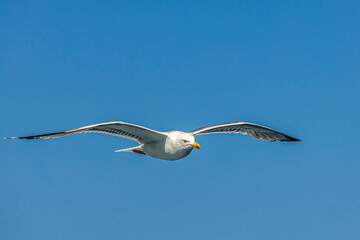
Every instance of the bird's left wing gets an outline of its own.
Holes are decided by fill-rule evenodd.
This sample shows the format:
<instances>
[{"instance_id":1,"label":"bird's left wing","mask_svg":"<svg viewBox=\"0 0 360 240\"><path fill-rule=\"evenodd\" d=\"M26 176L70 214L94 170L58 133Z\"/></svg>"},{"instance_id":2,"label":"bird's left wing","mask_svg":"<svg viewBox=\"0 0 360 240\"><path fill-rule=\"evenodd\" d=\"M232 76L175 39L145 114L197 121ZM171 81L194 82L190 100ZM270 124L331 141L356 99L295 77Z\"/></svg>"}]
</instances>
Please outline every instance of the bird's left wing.
<instances>
[{"instance_id":1,"label":"bird's left wing","mask_svg":"<svg viewBox=\"0 0 360 240\"><path fill-rule=\"evenodd\" d=\"M64 136L76 133L87 133L91 132L102 133L116 136L125 138L136 141L141 144L154 141L159 141L163 139L167 136L166 133L164 133L153 130L140 126L133 124L117 121L109 122L96 124L82 127L64 131L46 134L23 137L10 137L7 139L26 139L55 138Z\"/></svg>"},{"instance_id":2,"label":"bird's left wing","mask_svg":"<svg viewBox=\"0 0 360 240\"><path fill-rule=\"evenodd\" d=\"M221 124L217 125L209 126L197 129L191 132L194 135L210 134L217 133L239 133L248 135L254 138L259 139L273 141L302 141L284 134L267 127L256 124L245 122L235 122L233 123Z\"/></svg>"}]
</instances>

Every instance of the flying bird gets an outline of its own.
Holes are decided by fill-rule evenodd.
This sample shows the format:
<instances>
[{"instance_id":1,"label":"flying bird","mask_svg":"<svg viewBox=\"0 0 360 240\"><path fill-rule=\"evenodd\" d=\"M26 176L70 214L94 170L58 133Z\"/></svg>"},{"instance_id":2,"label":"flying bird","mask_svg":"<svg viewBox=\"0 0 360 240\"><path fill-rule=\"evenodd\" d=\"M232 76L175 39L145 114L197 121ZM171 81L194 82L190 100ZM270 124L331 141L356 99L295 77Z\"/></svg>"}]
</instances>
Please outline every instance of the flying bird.
<instances>
[{"instance_id":1,"label":"flying bird","mask_svg":"<svg viewBox=\"0 0 360 240\"><path fill-rule=\"evenodd\" d=\"M91 132L107 134L125 138L136 141L141 145L134 147L115 151L118 152L131 152L148 155L152 157L168 160L177 160L186 157L195 148L200 149L200 145L195 140L195 136L199 135L221 133L238 133L248 135L253 138L271 141L287 141L296 142L300 140L279 132L267 127L252 123L244 122L238 122L208 126L197 129L190 132L176 131L159 132L142 126L118 121L108 122L91 125L64 131L46 134L22 137L8 137L5 139L40 139L55 138L77 133L87 133Z\"/></svg>"}]
</instances>

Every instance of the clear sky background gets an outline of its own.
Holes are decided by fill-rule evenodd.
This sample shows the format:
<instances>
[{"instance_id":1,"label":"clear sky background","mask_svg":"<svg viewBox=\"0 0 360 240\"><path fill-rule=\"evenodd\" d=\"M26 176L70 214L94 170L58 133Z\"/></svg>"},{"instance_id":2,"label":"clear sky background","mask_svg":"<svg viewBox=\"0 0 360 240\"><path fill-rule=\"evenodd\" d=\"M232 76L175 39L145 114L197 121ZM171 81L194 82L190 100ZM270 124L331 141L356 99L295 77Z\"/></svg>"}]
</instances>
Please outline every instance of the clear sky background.
<instances>
[{"instance_id":1,"label":"clear sky background","mask_svg":"<svg viewBox=\"0 0 360 240\"><path fill-rule=\"evenodd\" d=\"M160 131L175 130L189 131L203 126L236 121L248 121L268 126L305 141L297 143L259 141L243 135L206 135L197 137L201 150L196 149L186 158L173 162L130 153L113 153L118 149L137 146L133 141L100 134L80 134L54 140L0 140L0 238L5 240L30 239L293 239L360 239L360 164L359 151L360 1L0 1L0 90L1 136L20 136L53 132L102 122L119 120L141 125Z\"/></svg>"}]
</instances>

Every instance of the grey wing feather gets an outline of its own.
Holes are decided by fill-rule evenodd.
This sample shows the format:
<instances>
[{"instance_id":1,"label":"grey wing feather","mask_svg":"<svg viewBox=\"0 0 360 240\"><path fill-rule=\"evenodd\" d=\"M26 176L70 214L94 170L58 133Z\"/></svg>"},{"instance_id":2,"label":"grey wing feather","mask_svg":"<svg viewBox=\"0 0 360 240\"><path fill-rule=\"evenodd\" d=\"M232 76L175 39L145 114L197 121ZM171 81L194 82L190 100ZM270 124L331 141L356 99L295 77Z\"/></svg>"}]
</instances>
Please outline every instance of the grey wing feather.
<instances>
[{"instance_id":1,"label":"grey wing feather","mask_svg":"<svg viewBox=\"0 0 360 240\"><path fill-rule=\"evenodd\" d=\"M194 135L210 134L217 133L239 133L248 135L253 138L271 141L301 141L301 140L294 138L282 133L267 127L256 124L245 122L236 122L232 123L222 124L217 125L209 126L197 129L191 132Z\"/></svg>"},{"instance_id":2,"label":"grey wing feather","mask_svg":"<svg viewBox=\"0 0 360 240\"><path fill-rule=\"evenodd\" d=\"M161 132L156 131L140 126L133 124L117 121L113 122L109 122L96 124L82 127L64 131L46 134L23 137L10 137L7 139L38 139L42 138L44 139L51 138L55 138L77 133L86 133L93 132L107 134L125 138L136 141L142 144L143 143L154 141L158 141L164 139L166 136L166 134Z\"/></svg>"}]
</instances>

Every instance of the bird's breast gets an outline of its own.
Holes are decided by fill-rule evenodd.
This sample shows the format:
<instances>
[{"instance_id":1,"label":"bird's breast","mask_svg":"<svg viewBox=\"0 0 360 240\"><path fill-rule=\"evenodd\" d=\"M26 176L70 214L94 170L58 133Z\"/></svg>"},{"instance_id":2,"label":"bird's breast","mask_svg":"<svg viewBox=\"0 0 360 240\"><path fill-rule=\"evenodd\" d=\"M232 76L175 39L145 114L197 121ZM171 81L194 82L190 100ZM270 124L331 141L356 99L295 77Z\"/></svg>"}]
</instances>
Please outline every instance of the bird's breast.
<instances>
[{"instance_id":1,"label":"bird's breast","mask_svg":"<svg viewBox=\"0 0 360 240\"><path fill-rule=\"evenodd\" d=\"M191 152L192 148L185 148L177 147L167 141L163 141L163 142L158 141L156 142L152 142L144 144L143 149L146 154L152 157L168 160L177 160L187 156L190 152Z\"/></svg>"}]
</instances>

